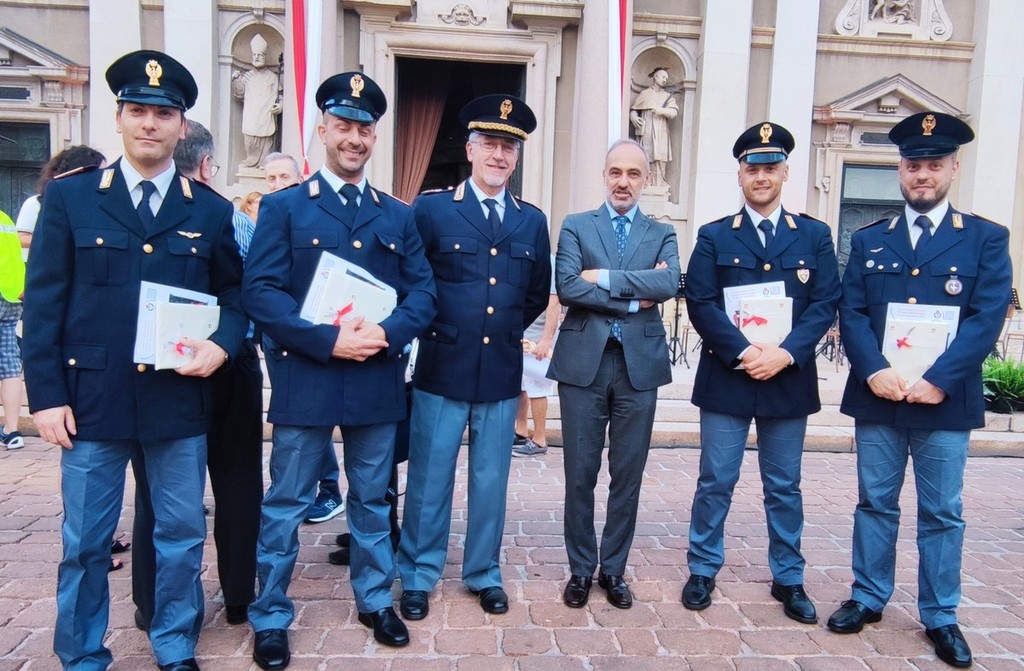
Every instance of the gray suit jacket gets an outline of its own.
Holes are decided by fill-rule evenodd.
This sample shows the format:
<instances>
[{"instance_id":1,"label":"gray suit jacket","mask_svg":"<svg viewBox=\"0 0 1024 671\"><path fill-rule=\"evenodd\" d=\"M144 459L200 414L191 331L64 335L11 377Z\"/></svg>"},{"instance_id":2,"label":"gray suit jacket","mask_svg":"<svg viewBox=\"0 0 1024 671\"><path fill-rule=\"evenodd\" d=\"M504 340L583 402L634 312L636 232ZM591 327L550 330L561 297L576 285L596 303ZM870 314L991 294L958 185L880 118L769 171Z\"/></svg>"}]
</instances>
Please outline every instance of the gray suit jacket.
<instances>
[{"instance_id":1,"label":"gray suit jacket","mask_svg":"<svg viewBox=\"0 0 1024 671\"><path fill-rule=\"evenodd\" d=\"M579 386L589 386L595 379L614 319L620 319L624 354L630 383L636 390L647 390L671 382L671 369L665 330L657 305L631 313L627 312L631 301L647 299L657 304L675 296L680 274L680 265L675 231L671 225L659 223L638 212L631 227L622 263L618 262L614 230L606 206L602 205L594 211L569 215L563 223L559 239L555 269L557 290L561 303L569 307L552 356L548 377L559 382ZM581 272L588 269L610 269L610 290L605 290L581 278ZM664 260L668 268L655 270L654 266Z\"/></svg>"}]
</instances>

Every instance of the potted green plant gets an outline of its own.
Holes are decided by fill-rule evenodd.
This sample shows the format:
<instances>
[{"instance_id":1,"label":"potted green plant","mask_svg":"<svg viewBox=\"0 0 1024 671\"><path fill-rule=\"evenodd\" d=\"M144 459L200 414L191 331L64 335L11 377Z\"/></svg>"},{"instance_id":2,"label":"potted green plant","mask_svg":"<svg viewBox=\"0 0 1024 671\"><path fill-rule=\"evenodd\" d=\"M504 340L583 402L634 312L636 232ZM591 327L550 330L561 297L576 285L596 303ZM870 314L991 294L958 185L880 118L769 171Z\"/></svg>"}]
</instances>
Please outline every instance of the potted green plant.
<instances>
[{"instance_id":1,"label":"potted green plant","mask_svg":"<svg viewBox=\"0 0 1024 671\"><path fill-rule=\"evenodd\" d=\"M986 402L986 408L996 413L1011 413L1018 410L1024 409L1024 364L1012 361L1004 360L994 356L989 356L983 364L982 377L983 392Z\"/></svg>"}]
</instances>

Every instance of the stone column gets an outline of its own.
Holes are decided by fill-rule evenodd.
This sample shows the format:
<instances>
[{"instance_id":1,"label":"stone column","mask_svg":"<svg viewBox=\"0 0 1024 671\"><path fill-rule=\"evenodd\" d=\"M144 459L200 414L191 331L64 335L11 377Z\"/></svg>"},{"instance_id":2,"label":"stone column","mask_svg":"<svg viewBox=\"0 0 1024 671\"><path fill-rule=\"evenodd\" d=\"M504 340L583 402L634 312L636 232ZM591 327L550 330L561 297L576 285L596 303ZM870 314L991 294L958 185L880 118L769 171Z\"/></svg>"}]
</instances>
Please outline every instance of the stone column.
<instances>
[{"instance_id":1,"label":"stone column","mask_svg":"<svg viewBox=\"0 0 1024 671\"><path fill-rule=\"evenodd\" d=\"M182 63L192 74L198 85L199 93L196 104L188 113L188 117L201 123L209 129L214 128L214 101L230 100L230 93L225 87L223 92L215 74L216 47L219 41L215 26L216 4L214 0L193 0L189 2L165 2L164 7L164 51ZM217 143L218 163L227 163L227 147L222 147Z\"/></svg>"},{"instance_id":2,"label":"stone column","mask_svg":"<svg viewBox=\"0 0 1024 671\"><path fill-rule=\"evenodd\" d=\"M790 0L777 5L772 60L772 74L768 112L769 119L789 129L796 141L794 155L789 162L789 179L783 190L783 204L786 209L796 212L806 211L810 168L814 153L810 144L814 98L816 47L818 31L819 1L815 0Z\"/></svg>"},{"instance_id":3,"label":"stone column","mask_svg":"<svg viewBox=\"0 0 1024 671\"><path fill-rule=\"evenodd\" d=\"M747 126L747 97L749 88L750 44L752 25L752 0L703 0L704 24L699 47L696 122L694 168L692 186L692 235L695 240L697 228L704 223L738 210L741 196L737 184L737 164L730 151L736 138Z\"/></svg>"},{"instance_id":4,"label":"stone column","mask_svg":"<svg viewBox=\"0 0 1024 671\"><path fill-rule=\"evenodd\" d=\"M609 115L613 108L622 109L623 100L610 98L609 83L611 67L618 71L619 53L609 48L609 24L612 12L617 10L617 4L603 0L586 0L583 19L579 29L575 78L573 117L571 128L575 129L572 136L570 193L567 211L575 212L596 207L604 198L601 174L609 141ZM552 230L556 229L562 222L552 222ZM618 132L626 133L623 126Z\"/></svg>"},{"instance_id":5,"label":"stone column","mask_svg":"<svg viewBox=\"0 0 1024 671\"><path fill-rule=\"evenodd\" d=\"M139 0L107 0L92 3L88 10L90 79L88 106L88 135L85 141L92 147L102 152L110 162L123 153L123 144L115 129L114 116L116 111L115 98L106 83L104 73L111 63L124 54L141 48L141 13Z\"/></svg>"},{"instance_id":6,"label":"stone column","mask_svg":"<svg viewBox=\"0 0 1024 671\"><path fill-rule=\"evenodd\" d=\"M961 167L958 209L977 212L1009 226L1013 222L1015 193L1017 186L1021 129L1022 98L1024 94L1024 45L1019 36L1019 27L1024 24L1024 4L1014 0L978 0L973 40L976 45L969 77L967 111L970 115L969 123L977 134L975 141L965 146L961 153Z\"/></svg>"}]
</instances>

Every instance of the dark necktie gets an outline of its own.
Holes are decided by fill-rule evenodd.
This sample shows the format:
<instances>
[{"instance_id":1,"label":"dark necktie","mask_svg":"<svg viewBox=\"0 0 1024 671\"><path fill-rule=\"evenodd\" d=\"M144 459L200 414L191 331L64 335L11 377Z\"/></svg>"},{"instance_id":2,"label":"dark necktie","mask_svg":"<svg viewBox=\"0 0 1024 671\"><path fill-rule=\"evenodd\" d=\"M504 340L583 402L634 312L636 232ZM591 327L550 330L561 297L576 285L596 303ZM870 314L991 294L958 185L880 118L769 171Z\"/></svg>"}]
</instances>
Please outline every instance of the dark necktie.
<instances>
[{"instance_id":1,"label":"dark necktie","mask_svg":"<svg viewBox=\"0 0 1024 671\"><path fill-rule=\"evenodd\" d=\"M624 256L627 239L626 224L629 222L628 217L621 215L614 218L615 228L616 247L619 267L621 266ZM615 319L612 324L611 331L612 336L621 343L622 339L621 325L619 320Z\"/></svg>"},{"instance_id":2,"label":"dark necktie","mask_svg":"<svg viewBox=\"0 0 1024 671\"><path fill-rule=\"evenodd\" d=\"M772 224L770 220L764 218L757 227L764 233L764 245L766 251L770 250L772 244L775 236Z\"/></svg>"},{"instance_id":3,"label":"dark necktie","mask_svg":"<svg viewBox=\"0 0 1024 671\"><path fill-rule=\"evenodd\" d=\"M155 184L145 179L141 184L143 190L143 194L136 208L139 218L145 229L149 229L154 219L153 211L150 202L152 196L157 190Z\"/></svg>"},{"instance_id":4,"label":"dark necktie","mask_svg":"<svg viewBox=\"0 0 1024 671\"><path fill-rule=\"evenodd\" d=\"M921 229L921 233L914 248L921 251L932 236L931 227L932 229L932 222L927 216L921 215L915 221L914 225Z\"/></svg>"},{"instance_id":5,"label":"dark necktie","mask_svg":"<svg viewBox=\"0 0 1024 671\"><path fill-rule=\"evenodd\" d=\"M358 209L358 203L359 191L358 187L350 183L346 183L341 187L340 192L346 201L344 209L349 224L354 223Z\"/></svg>"},{"instance_id":6,"label":"dark necktie","mask_svg":"<svg viewBox=\"0 0 1024 671\"><path fill-rule=\"evenodd\" d=\"M497 210L497 204L495 200L496 199L488 198L482 202L488 207L488 221L491 227L492 238L497 238L500 229L501 223Z\"/></svg>"}]
</instances>

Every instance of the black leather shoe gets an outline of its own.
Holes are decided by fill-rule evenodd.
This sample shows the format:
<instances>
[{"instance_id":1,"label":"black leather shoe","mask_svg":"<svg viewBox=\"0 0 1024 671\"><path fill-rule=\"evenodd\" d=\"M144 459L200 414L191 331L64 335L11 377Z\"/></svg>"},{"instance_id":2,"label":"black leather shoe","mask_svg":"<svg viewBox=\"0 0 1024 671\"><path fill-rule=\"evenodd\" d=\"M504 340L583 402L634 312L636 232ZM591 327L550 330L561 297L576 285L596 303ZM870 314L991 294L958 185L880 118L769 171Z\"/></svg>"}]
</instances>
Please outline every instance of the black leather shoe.
<instances>
[{"instance_id":1,"label":"black leather shoe","mask_svg":"<svg viewBox=\"0 0 1024 671\"><path fill-rule=\"evenodd\" d=\"M408 620L420 620L426 617L429 611L428 592L424 591L411 590L403 591L400 601L400 610L402 617Z\"/></svg>"},{"instance_id":2,"label":"black leather shoe","mask_svg":"<svg viewBox=\"0 0 1024 671\"><path fill-rule=\"evenodd\" d=\"M837 633L846 634L860 632L865 624L877 622L881 620L881 612L873 611L856 600L847 600L841 604L840 608L834 612L828 621L827 625L830 630Z\"/></svg>"},{"instance_id":3,"label":"black leather shoe","mask_svg":"<svg viewBox=\"0 0 1024 671\"><path fill-rule=\"evenodd\" d=\"M972 653L958 625L953 624L945 626L926 630L926 634L933 643L937 657L945 663L958 668L964 668L972 666Z\"/></svg>"},{"instance_id":4,"label":"black leather shoe","mask_svg":"<svg viewBox=\"0 0 1024 671\"><path fill-rule=\"evenodd\" d=\"M791 619L806 624L816 624L818 620L814 606L802 585L783 586L773 581L771 587L771 595L784 605L784 614Z\"/></svg>"},{"instance_id":5,"label":"black leather shoe","mask_svg":"<svg viewBox=\"0 0 1024 671\"><path fill-rule=\"evenodd\" d=\"M493 614L503 614L507 612L509 607L509 602L508 597L502 587L497 586L481 589L483 590L471 590L471 592L479 596L481 606L484 611Z\"/></svg>"},{"instance_id":6,"label":"black leather shoe","mask_svg":"<svg viewBox=\"0 0 1024 671\"><path fill-rule=\"evenodd\" d=\"M225 605L225 618L227 623L231 625L238 625L243 624L248 621L247 610L249 605Z\"/></svg>"},{"instance_id":7,"label":"black leather shoe","mask_svg":"<svg viewBox=\"0 0 1024 671\"><path fill-rule=\"evenodd\" d=\"M347 532L336 535L336 545L342 548L346 548L350 547L351 541L351 534Z\"/></svg>"},{"instance_id":8,"label":"black leather shoe","mask_svg":"<svg viewBox=\"0 0 1024 671\"><path fill-rule=\"evenodd\" d=\"M397 615L392 607L387 607L373 613L358 613L358 621L364 625L373 629L375 640L384 645L392 647L402 647L408 645L410 640L408 630L405 624Z\"/></svg>"},{"instance_id":9,"label":"black leather shoe","mask_svg":"<svg viewBox=\"0 0 1024 671\"><path fill-rule=\"evenodd\" d=\"M715 587L715 578L691 574L691 575L684 586L682 593L682 602L687 609L694 610L702 610L710 606L712 601L711 594Z\"/></svg>"},{"instance_id":10,"label":"black leather shoe","mask_svg":"<svg viewBox=\"0 0 1024 671\"><path fill-rule=\"evenodd\" d=\"M134 613L134 623L136 628L141 631L148 633L149 629L149 624L140 610L136 609Z\"/></svg>"},{"instance_id":11,"label":"black leather shoe","mask_svg":"<svg viewBox=\"0 0 1024 671\"><path fill-rule=\"evenodd\" d=\"M601 573L598 579L598 585L602 588L606 590L609 603L618 608L627 609L632 606L633 598L630 589L623 579L621 575L612 576Z\"/></svg>"},{"instance_id":12,"label":"black leather shoe","mask_svg":"<svg viewBox=\"0 0 1024 671\"><path fill-rule=\"evenodd\" d=\"M253 654L253 659L259 667L268 671L286 668L290 662L290 653L288 641L288 634L286 629L271 629L255 632L255 640Z\"/></svg>"},{"instance_id":13,"label":"black leather shoe","mask_svg":"<svg viewBox=\"0 0 1024 671\"><path fill-rule=\"evenodd\" d=\"M189 658L191 659L182 660L166 664L158 664L158 669L161 671L200 671L200 668L195 658Z\"/></svg>"},{"instance_id":14,"label":"black leather shoe","mask_svg":"<svg viewBox=\"0 0 1024 671\"><path fill-rule=\"evenodd\" d=\"M581 608L587 604L592 584L592 578L589 576L572 575L565 588L563 594L564 603L571 608Z\"/></svg>"},{"instance_id":15,"label":"black leather shoe","mask_svg":"<svg viewBox=\"0 0 1024 671\"><path fill-rule=\"evenodd\" d=\"M350 548L346 546L342 546L339 550L329 553L328 558L329 563L333 565L346 566L350 565Z\"/></svg>"}]
</instances>

